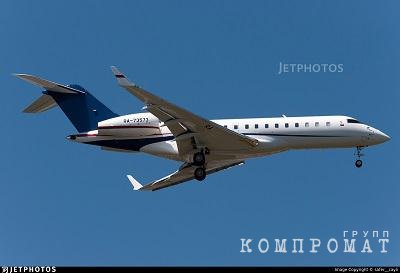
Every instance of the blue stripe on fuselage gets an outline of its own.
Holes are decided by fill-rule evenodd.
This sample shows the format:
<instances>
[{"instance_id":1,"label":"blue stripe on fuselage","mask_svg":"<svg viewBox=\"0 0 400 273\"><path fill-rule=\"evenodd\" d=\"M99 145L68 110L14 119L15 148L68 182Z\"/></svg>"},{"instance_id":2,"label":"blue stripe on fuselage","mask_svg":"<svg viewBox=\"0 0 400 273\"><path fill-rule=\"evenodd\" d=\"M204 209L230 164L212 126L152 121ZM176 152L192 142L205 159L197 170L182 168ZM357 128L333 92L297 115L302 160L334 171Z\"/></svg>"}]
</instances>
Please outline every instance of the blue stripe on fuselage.
<instances>
[{"instance_id":1,"label":"blue stripe on fuselage","mask_svg":"<svg viewBox=\"0 0 400 273\"><path fill-rule=\"evenodd\" d=\"M174 136L165 136L161 137L157 137L138 139L125 139L105 140L101 140L89 142L85 142L85 144L89 144L94 145L107 147L112 148L128 150L133 151L139 151L139 149L147 145L154 143L171 140L175 138Z\"/></svg>"}]
</instances>

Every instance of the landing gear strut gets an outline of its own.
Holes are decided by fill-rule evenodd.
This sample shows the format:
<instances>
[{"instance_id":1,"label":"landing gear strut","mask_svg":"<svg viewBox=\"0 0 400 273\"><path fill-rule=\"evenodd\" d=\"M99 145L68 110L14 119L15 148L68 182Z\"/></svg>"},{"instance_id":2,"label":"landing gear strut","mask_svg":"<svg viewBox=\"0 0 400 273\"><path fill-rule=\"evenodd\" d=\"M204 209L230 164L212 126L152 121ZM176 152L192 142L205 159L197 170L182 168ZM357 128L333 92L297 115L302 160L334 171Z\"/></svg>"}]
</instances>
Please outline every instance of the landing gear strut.
<instances>
[{"instance_id":1,"label":"landing gear strut","mask_svg":"<svg viewBox=\"0 0 400 273\"><path fill-rule=\"evenodd\" d=\"M198 152L193 155L193 164L197 166L203 166L205 163L205 154L202 152Z\"/></svg>"},{"instance_id":2,"label":"landing gear strut","mask_svg":"<svg viewBox=\"0 0 400 273\"><path fill-rule=\"evenodd\" d=\"M363 161L362 163L361 156L363 156L363 154L361 152L361 150L364 148L360 146L357 146L356 155L358 159L356 160L355 165L358 168L362 167Z\"/></svg>"}]
</instances>

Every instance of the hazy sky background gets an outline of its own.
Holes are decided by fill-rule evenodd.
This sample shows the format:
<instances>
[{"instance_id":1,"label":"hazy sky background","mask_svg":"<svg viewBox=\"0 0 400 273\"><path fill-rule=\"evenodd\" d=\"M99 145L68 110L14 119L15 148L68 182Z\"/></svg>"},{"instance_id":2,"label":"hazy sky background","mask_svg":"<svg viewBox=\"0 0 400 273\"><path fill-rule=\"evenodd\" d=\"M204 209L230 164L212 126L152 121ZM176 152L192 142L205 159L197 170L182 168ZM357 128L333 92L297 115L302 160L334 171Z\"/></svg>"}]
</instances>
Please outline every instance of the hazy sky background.
<instances>
[{"instance_id":1,"label":"hazy sky background","mask_svg":"<svg viewBox=\"0 0 400 273\"><path fill-rule=\"evenodd\" d=\"M400 264L399 181L398 177L400 73L399 1L393 1L197 1L0 1L0 34L2 141L0 164L0 264L111 265L281 265ZM109 65L116 65L134 81L155 93L206 118L264 117L306 115L347 114L380 129L392 137L391 141L365 150L364 165L360 170L354 167L354 149L294 151L249 161L243 166L209 176L204 183L191 182L156 192L133 192L125 174L131 174L144 183L157 179L175 170L178 163L142 154L122 154L102 151L98 148L69 142L64 137L76 131L58 108L39 115L22 114L22 109L39 96L41 90L14 77L11 73L29 73L65 84L79 83L116 112L121 114L141 112L142 103L118 86L109 69ZM377 241L371 239L372 254L361 254L362 236L357 237L356 254L343 254L343 230L389 230L388 254L381 254ZM343 63L344 73L292 73L278 75L279 62L296 63ZM273 238L305 238L305 254L273 254ZM272 247L268 253L240 254L240 238L269 239ZM314 237L322 240L319 254L311 254L308 239ZM331 236L339 241L339 250L334 254L327 253L326 244ZM287 250L293 249L289 240Z\"/></svg>"}]
</instances>

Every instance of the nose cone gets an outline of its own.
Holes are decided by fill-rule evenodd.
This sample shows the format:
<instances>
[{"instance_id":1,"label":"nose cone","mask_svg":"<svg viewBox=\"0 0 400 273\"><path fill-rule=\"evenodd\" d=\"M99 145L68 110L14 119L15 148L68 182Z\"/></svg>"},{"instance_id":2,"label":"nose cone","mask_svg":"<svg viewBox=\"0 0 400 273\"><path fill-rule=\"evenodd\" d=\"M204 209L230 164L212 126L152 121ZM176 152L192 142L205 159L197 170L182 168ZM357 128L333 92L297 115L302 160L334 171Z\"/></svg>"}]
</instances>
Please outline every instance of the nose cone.
<instances>
[{"instance_id":1,"label":"nose cone","mask_svg":"<svg viewBox=\"0 0 400 273\"><path fill-rule=\"evenodd\" d=\"M379 142L382 143L387 141L390 140L390 137L386 134L378 130L376 130L376 137Z\"/></svg>"}]
</instances>

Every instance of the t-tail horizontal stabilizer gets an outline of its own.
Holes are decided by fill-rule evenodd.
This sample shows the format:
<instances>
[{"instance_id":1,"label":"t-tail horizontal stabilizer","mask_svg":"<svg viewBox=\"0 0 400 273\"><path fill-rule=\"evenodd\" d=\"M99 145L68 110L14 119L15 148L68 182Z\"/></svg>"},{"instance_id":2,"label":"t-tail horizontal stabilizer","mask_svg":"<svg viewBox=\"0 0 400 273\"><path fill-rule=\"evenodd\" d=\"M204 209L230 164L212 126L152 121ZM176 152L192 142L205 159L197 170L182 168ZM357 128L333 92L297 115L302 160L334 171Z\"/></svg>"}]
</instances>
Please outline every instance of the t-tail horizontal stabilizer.
<instances>
[{"instance_id":1,"label":"t-tail horizontal stabilizer","mask_svg":"<svg viewBox=\"0 0 400 273\"><path fill-rule=\"evenodd\" d=\"M46 111L56 106L57 104L55 100L50 96L45 94L44 94L41 96L23 110L24 113L38 113Z\"/></svg>"},{"instance_id":2,"label":"t-tail horizontal stabilizer","mask_svg":"<svg viewBox=\"0 0 400 273\"><path fill-rule=\"evenodd\" d=\"M79 90L53 82L31 75L27 74L12 74L17 77L27 82L41 87L46 90L58 93L71 94L80 94L85 93ZM56 106L57 102L50 96L46 94L43 94L23 110L24 113L40 113L48 110Z\"/></svg>"},{"instance_id":3,"label":"t-tail horizontal stabilizer","mask_svg":"<svg viewBox=\"0 0 400 273\"><path fill-rule=\"evenodd\" d=\"M18 74L16 73L12 75L14 75L19 78L29 83L36 85L45 89L45 90L60 93L79 94L83 94L86 93L82 91L69 86L67 86L47 80L31 75L27 74Z\"/></svg>"},{"instance_id":4,"label":"t-tail horizontal stabilizer","mask_svg":"<svg viewBox=\"0 0 400 273\"><path fill-rule=\"evenodd\" d=\"M85 89L81 86L76 84L64 85L27 74L13 74L17 77L29 83L40 87L44 89L41 96L24 109L24 113L39 113L50 109L57 105L59 106L77 130L79 132L85 132L97 129L98 122L118 116L98 100Z\"/></svg>"}]
</instances>

